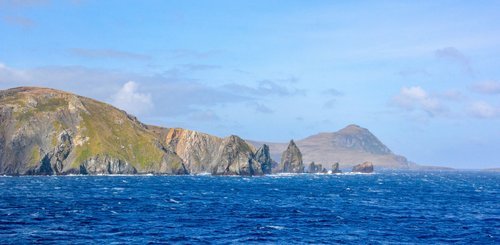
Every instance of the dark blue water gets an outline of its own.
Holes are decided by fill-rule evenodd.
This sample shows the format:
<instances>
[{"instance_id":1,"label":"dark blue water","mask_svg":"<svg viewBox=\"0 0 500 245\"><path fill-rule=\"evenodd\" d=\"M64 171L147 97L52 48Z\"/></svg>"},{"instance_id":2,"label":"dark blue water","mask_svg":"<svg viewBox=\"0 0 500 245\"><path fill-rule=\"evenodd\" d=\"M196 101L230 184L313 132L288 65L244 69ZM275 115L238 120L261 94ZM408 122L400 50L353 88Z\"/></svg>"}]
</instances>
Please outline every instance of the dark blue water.
<instances>
[{"instance_id":1,"label":"dark blue water","mask_svg":"<svg viewBox=\"0 0 500 245\"><path fill-rule=\"evenodd\" d=\"M237 177L183 176L111 176L92 177L78 176L56 177L0 177L0 243L74 243L86 244L90 242L103 244L116 243L273 243L365 243L422 243L426 244L449 243L500 244L500 173L462 172L428 172L424 173L380 173L369 175L306 175L282 177L269 176L248 178Z\"/></svg>"}]
</instances>

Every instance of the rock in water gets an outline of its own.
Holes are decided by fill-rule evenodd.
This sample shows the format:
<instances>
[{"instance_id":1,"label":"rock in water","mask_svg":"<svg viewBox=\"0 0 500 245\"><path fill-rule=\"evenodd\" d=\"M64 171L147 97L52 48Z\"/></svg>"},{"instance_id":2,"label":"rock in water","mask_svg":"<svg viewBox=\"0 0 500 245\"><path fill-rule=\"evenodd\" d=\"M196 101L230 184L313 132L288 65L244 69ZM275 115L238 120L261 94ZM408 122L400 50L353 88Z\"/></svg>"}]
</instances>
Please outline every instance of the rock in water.
<instances>
[{"instance_id":1,"label":"rock in water","mask_svg":"<svg viewBox=\"0 0 500 245\"><path fill-rule=\"evenodd\" d=\"M370 162L365 162L362 164L360 164L353 167L352 172L367 173L372 173L374 171L374 167L372 163Z\"/></svg>"},{"instance_id":2,"label":"rock in water","mask_svg":"<svg viewBox=\"0 0 500 245\"><path fill-rule=\"evenodd\" d=\"M311 162L309 165L308 169L308 173L318 173L323 172L323 169L322 164L315 164L315 162Z\"/></svg>"},{"instance_id":3,"label":"rock in water","mask_svg":"<svg viewBox=\"0 0 500 245\"><path fill-rule=\"evenodd\" d=\"M281 162L277 169L276 168L276 172L289 173L302 173L304 172L304 168L303 164L302 155L299 149L293 140L291 140L287 148L283 153L281 158Z\"/></svg>"},{"instance_id":4,"label":"rock in water","mask_svg":"<svg viewBox=\"0 0 500 245\"><path fill-rule=\"evenodd\" d=\"M332 173L342 173L342 172L339 168L339 163L337 162L333 164L332 167Z\"/></svg>"},{"instance_id":5,"label":"rock in water","mask_svg":"<svg viewBox=\"0 0 500 245\"><path fill-rule=\"evenodd\" d=\"M77 174L119 174L142 173L175 174L183 174L187 173L181 158L165 144L162 143L155 133L148 129L133 116L108 104L84 97L69 93L52 89L29 87L21 87L0 91L0 175L22 175L27 174L48 175L72 173Z\"/></svg>"},{"instance_id":6,"label":"rock in water","mask_svg":"<svg viewBox=\"0 0 500 245\"><path fill-rule=\"evenodd\" d=\"M271 174L272 172L273 165L275 165L274 161L272 160L270 155L269 146L265 144L263 144L257 151L255 155L255 160L260 163L261 168L263 173L266 174Z\"/></svg>"}]
</instances>

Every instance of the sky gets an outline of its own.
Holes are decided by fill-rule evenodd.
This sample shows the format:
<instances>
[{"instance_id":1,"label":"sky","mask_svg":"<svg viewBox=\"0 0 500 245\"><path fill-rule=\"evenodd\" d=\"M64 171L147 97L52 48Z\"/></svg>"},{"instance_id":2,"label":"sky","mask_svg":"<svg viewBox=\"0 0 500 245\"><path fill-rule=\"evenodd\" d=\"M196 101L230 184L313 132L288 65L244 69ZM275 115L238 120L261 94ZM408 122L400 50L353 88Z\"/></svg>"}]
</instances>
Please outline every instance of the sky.
<instances>
[{"instance_id":1,"label":"sky","mask_svg":"<svg viewBox=\"0 0 500 245\"><path fill-rule=\"evenodd\" d=\"M286 142L291 139L301 139L320 132L334 132L350 124L357 124L370 130L394 152L420 164L474 169L500 167L500 1L318 1L268 0L196 1L184 0L172 1L0 0L0 89L22 86L39 86L60 89L104 101L137 116L142 122L168 127L183 127L220 136L235 134L247 139L274 142Z\"/></svg>"}]
</instances>

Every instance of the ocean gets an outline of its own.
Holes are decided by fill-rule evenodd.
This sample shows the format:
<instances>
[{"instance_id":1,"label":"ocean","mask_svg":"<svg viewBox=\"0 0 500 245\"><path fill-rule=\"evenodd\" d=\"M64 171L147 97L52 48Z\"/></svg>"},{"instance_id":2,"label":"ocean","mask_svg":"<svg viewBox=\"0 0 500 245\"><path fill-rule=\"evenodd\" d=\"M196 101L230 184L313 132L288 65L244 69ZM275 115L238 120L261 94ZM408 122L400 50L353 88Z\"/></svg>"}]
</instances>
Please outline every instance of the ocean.
<instances>
[{"instance_id":1,"label":"ocean","mask_svg":"<svg viewBox=\"0 0 500 245\"><path fill-rule=\"evenodd\" d=\"M157 244L165 243L188 244L302 244L306 243L319 244L435 244L448 243L471 244L500 244L500 174L475 171L454 171L450 172L383 172L371 174L309 175L244 177L214 176L52 176L0 177L0 244L44 243L51 244Z\"/></svg>"}]
</instances>

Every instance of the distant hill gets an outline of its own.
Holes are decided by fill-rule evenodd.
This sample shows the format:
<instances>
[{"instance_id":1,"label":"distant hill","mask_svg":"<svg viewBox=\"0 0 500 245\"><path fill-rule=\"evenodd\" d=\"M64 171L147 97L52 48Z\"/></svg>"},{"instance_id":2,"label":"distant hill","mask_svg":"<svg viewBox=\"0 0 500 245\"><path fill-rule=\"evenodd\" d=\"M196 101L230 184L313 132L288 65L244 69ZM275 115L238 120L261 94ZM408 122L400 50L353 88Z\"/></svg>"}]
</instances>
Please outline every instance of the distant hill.
<instances>
[{"instance_id":1,"label":"distant hill","mask_svg":"<svg viewBox=\"0 0 500 245\"><path fill-rule=\"evenodd\" d=\"M404 156L396 155L374 135L369 130L356 125L350 125L338 131L330 133L321 133L313 135L301 140L297 140L296 143L302 153L305 165L313 161L329 168L334 162L339 162L341 168L350 168L355 165L367 161L371 161L375 166L394 169L405 169L414 168L415 165L409 162ZM287 143L278 143L262 142L249 140L247 141L256 147L260 147L263 143L269 145L271 154L274 160L279 161L281 154L287 147Z\"/></svg>"}]
</instances>

